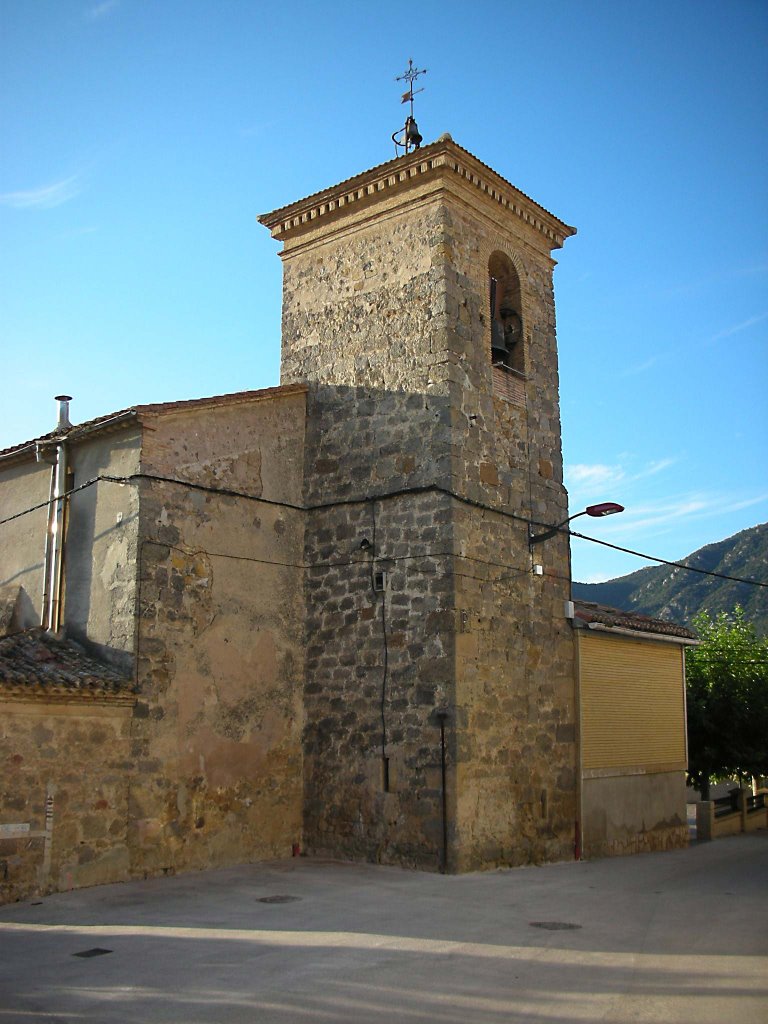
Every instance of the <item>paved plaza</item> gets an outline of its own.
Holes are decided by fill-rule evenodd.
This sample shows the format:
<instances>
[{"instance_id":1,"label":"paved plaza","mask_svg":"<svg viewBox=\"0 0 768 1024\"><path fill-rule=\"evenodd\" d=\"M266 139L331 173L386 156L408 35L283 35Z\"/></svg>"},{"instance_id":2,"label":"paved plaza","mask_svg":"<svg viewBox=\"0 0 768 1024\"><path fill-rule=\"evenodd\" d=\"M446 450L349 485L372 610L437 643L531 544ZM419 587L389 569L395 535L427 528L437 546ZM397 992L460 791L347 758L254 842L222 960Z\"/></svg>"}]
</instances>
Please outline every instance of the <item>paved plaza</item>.
<instances>
[{"instance_id":1,"label":"paved plaza","mask_svg":"<svg viewBox=\"0 0 768 1024\"><path fill-rule=\"evenodd\" d=\"M77 891L0 907L0 1024L160 1024L300 1024L306 1022L484 1024L564 1024L599 1021L611 1024L766 1024L768 1011L768 832L691 845L686 851L445 877L377 866L297 859Z\"/></svg>"}]
</instances>

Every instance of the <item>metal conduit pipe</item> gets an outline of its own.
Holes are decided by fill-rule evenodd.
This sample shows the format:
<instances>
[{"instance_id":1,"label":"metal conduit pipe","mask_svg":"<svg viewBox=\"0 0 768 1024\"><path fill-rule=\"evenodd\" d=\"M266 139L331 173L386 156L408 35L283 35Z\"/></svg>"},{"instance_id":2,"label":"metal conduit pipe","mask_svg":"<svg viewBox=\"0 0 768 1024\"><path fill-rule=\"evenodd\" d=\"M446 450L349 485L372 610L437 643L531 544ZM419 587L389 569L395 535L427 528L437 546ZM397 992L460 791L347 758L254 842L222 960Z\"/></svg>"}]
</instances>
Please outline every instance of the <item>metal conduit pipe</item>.
<instances>
[{"instance_id":1,"label":"metal conduit pipe","mask_svg":"<svg viewBox=\"0 0 768 1024\"><path fill-rule=\"evenodd\" d=\"M52 540L52 552L50 568L49 597L49 619L47 625L48 631L58 632L61 624L61 606L63 575L63 553L66 513L66 500L63 496L67 490L66 481L68 466L68 455L66 445L62 443L57 446L57 456L55 468L55 493L51 526Z\"/></svg>"},{"instance_id":2,"label":"metal conduit pipe","mask_svg":"<svg viewBox=\"0 0 768 1024\"><path fill-rule=\"evenodd\" d=\"M64 436L56 443L55 456L51 459L49 447L37 444L37 461L48 461L52 463L50 498L46 533L43 594L41 614L41 625L51 632L58 632L61 624L61 605L63 578L63 551L66 515L66 501L68 462L68 455ZM72 425L69 418L69 404L72 396L60 395L55 399L58 403L58 414L57 431L66 432Z\"/></svg>"},{"instance_id":3,"label":"metal conduit pipe","mask_svg":"<svg viewBox=\"0 0 768 1024\"><path fill-rule=\"evenodd\" d=\"M47 629L49 616L50 594L50 576L53 545L53 524L55 512L56 482L56 464L50 456L47 450L38 444L36 451L36 458L38 462L44 461L53 463L50 480L49 499L45 536L45 545L43 565L43 590L41 608L41 625Z\"/></svg>"}]
</instances>

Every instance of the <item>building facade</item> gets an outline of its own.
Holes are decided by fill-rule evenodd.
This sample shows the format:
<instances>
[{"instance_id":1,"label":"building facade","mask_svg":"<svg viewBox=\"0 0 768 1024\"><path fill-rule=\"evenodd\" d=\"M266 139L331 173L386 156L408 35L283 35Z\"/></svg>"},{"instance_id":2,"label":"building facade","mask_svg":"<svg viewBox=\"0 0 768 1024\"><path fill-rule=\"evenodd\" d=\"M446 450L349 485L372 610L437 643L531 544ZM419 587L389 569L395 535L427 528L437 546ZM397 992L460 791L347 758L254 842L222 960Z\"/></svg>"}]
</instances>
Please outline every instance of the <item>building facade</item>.
<instances>
[{"instance_id":1,"label":"building facade","mask_svg":"<svg viewBox=\"0 0 768 1024\"><path fill-rule=\"evenodd\" d=\"M530 531L564 521L568 513L562 473L552 252L574 231L445 136L425 147L260 218L284 248L281 387L198 401L136 407L0 453L0 486L12 513L46 502L65 457L69 498L56 497L64 543L61 566L42 548L49 511L44 507L4 524L1 580L13 608L13 628L32 627L55 612L59 632L120 672L135 695L123 772L129 792L122 877L159 873L303 852L454 871L573 857L580 835L579 711L567 534L557 534L531 554ZM47 582L60 574L60 602L52 604ZM5 802L3 819L24 809ZM63 886L53 869L44 885Z\"/></svg>"}]
</instances>

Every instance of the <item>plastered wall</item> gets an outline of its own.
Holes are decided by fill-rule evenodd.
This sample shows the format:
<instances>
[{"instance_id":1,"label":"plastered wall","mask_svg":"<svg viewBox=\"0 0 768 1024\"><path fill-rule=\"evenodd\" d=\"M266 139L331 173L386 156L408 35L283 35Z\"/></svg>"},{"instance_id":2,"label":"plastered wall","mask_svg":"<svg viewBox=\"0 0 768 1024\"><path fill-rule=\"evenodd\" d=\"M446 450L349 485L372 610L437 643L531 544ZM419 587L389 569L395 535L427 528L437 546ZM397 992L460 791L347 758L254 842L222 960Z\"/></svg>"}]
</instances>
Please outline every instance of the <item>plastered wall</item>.
<instances>
[{"instance_id":1,"label":"plastered wall","mask_svg":"<svg viewBox=\"0 0 768 1024\"><path fill-rule=\"evenodd\" d=\"M280 398L165 416L147 424L141 471L179 481L175 483L145 480L141 487L138 679L140 694L133 721L131 754L135 768L131 794L129 843L133 873L171 871L288 855L301 838L303 627L303 522L300 512L265 501L295 503L300 500L305 412L303 392ZM222 488L243 492L238 496L212 493Z\"/></svg>"}]
</instances>

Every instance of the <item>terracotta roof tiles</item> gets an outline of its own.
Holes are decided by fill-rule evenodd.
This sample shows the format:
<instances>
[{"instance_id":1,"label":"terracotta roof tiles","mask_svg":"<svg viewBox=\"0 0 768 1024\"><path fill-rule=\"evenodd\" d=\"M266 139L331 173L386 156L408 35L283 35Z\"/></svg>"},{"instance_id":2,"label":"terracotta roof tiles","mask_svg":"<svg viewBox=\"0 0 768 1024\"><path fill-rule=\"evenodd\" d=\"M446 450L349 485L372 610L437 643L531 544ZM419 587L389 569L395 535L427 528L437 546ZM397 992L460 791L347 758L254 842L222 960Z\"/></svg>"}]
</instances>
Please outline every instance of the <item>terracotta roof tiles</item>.
<instances>
[{"instance_id":1,"label":"terracotta roof tiles","mask_svg":"<svg viewBox=\"0 0 768 1024\"><path fill-rule=\"evenodd\" d=\"M76 424L64 430L56 429L38 437L0 451L0 459L21 455L26 451L33 453L38 443L54 443L61 438L74 441L95 431L105 431L132 420L141 420L142 416L170 414L179 411L257 401L294 393L304 393L308 387L303 384L294 384L262 389L245 391L196 399L159 403L139 404Z\"/></svg>"},{"instance_id":2,"label":"terracotta roof tiles","mask_svg":"<svg viewBox=\"0 0 768 1024\"><path fill-rule=\"evenodd\" d=\"M584 624L596 623L606 626L647 633L654 633L686 639L696 639L696 634L684 626L665 620L654 618L634 612L629 612L585 601L574 601L575 618Z\"/></svg>"},{"instance_id":3,"label":"terracotta roof tiles","mask_svg":"<svg viewBox=\"0 0 768 1024\"><path fill-rule=\"evenodd\" d=\"M40 627L35 627L0 638L0 696L33 699L53 697L118 698L133 700L134 682L115 668L87 654L81 646L73 641L54 637Z\"/></svg>"},{"instance_id":4,"label":"terracotta roof tiles","mask_svg":"<svg viewBox=\"0 0 768 1024\"><path fill-rule=\"evenodd\" d=\"M403 154L354 175L332 186L325 188L259 216L258 221L266 226L279 220L283 213L295 206L318 202L326 195L331 195L339 190L350 187L360 179L373 175L381 174L391 166L393 169L404 161L422 161L428 158L432 152L449 146L469 157L530 203L537 207L554 220L559 222L570 233L575 233L575 229L567 225L487 164L481 160L446 133L435 141L412 151L407 156Z\"/></svg>"}]
</instances>

